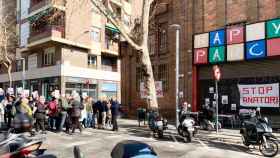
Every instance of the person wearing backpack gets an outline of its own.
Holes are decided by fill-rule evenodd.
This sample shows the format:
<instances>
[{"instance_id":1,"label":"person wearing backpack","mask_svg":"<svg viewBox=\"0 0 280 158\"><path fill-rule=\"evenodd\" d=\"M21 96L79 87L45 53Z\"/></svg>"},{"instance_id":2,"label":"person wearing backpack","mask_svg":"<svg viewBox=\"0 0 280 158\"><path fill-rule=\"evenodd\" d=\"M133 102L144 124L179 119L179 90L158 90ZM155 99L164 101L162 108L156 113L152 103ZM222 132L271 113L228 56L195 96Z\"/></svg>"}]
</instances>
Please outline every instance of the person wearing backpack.
<instances>
[{"instance_id":1,"label":"person wearing backpack","mask_svg":"<svg viewBox=\"0 0 280 158\"><path fill-rule=\"evenodd\" d=\"M76 128L78 128L82 133L82 127L79 121L79 119L81 116L81 110L85 109L84 108L83 103L82 105L80 97L78 93L74 93L73 96L73 98L71 102L71 113L72 129L72 134L74 133Z\"/></svg>"},{"instance_id":2,"label":"person wearing backpack","mask_svg":"<svg viewBox=\"0 0 280 158\"><path fill-rule=\"evenodd\" d=\"M46 110L45 100L44 96L40 96L39 101L38 100L35 104L36 110L34 115L36 120L35 124L36 132L39 132L40 128L42 130L42 134L46 134L45 127Z\"/></svg>"}]
</instances>

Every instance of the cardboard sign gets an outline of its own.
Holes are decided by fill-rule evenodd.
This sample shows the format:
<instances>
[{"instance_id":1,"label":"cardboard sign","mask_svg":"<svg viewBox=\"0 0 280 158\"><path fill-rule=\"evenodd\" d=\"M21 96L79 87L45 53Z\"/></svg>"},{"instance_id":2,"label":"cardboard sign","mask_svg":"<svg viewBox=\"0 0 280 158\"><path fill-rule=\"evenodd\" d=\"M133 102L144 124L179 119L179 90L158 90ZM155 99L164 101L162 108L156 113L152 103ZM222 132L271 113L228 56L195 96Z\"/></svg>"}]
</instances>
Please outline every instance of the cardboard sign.
<instances>
[{"instance_id":1,"label":"cardboard sign","mask_svg":"<svg viewBox=\"0 0 280 158\"><path fill-rule=\"evenodd\" d=\"M24 91L23 89L22 97L26 98L29 97L30 91L25 89Z\"/></svg>"},{"instance_id":2,"label":"cardboard sign","mask_svg":"<svg viewBox=\"0 0 280 158\"><path fill-rule=\"evenodd\" d=\"M162 98L163 96L162 81L155 81L155 85L156 91L157 94L156 94L158 98ZM140 92L141 98L147 98L149 97L148 92L148 91L145 87L144 82L141 82L140 85Z\"/></svg>"},{"instance_id":3,"label":"cardboard sign","mask_svg":"<svg viewBox=\"0 0 280 158\"><path fill-rule=\"evenodd\" d=\"M240 104L241 106L252 107L279 107L279 83L274 83L276 84L268 84L248 85L238 85L239 90L240 94Z\"/></svg>"},{"instance_id":4,"label":"cardboard sign","mask_svg":"<svg viewBox=\"0 0 280 158\"><path fill-rule=\"evenodd\" d=\"M8 94L13 95L14 93L14 89L12 88L8 88L7 91Z\"/></svg>"},{"instance_id":5,"label":"cardboard sign","mask_svg":"<svg viewBox=\"0 0 280 158\"><path fill-rule=\"evenodd\" d=\"M33 98L38 98L39 97L38 92L39 91L33 91L32 94Z\"/></svg>"},{"instance_id":6,"label":"cardboard sign","mask_svg":"<svg viewBox=\"0 0 280 158\"><path fill-rule=\"evenodd\" d=\"M4 91L1 87L0 89L0 96L3 96L4 95Z\"/></svg>"}]
</instances>

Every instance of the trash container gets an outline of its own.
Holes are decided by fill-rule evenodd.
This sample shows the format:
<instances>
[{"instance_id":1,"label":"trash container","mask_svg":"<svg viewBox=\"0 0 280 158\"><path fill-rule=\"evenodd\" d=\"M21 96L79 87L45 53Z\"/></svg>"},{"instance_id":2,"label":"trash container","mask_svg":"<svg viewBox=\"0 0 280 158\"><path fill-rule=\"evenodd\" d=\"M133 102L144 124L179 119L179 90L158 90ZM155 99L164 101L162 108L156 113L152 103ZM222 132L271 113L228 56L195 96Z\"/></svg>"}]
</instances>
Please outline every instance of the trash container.
<instances>
[{"instance_id":1,"label":"trash container","mask_svg":"<svg viewBox=\"0 0 280 158\"><path fill-rule=\"evenodd\" d=\"M137 115L139 126L140 128L140 124L143 120L144 121L144 125L145 125L146 117L146 109L144 108L138 108L137 111Z\"/></svg>"}]
</instances>

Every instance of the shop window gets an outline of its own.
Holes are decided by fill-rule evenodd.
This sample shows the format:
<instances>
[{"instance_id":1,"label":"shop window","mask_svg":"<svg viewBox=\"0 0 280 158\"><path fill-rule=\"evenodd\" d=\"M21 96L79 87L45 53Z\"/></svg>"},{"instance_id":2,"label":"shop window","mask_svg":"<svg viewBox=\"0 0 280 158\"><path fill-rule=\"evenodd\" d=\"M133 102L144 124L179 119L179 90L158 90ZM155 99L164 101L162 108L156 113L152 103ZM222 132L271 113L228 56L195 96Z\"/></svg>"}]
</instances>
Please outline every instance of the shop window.
<instances>
[{"instance_id":1,"label":"shop window","mask_svg":"<svg viewBox=\"0 0 280 158\"><path fill-rule=\"evenodd\" d=\"M150 35L149 38L149 43L148 41L149 47L149 53L150 55L154 55L155 53L155 35Z\"/></svg>"},{"instance_id":2,"label":"shop window","mask_svg":"<svg viewBox=\"0 0 280 158\"><path fill-rule=\"evenodd\" d=\"M91 39L95 42L100 42L101 41L100 30L101 29L95 28L91 31Z\"/></svg>"},{"instance_id":3,"label":"shop window","mask_svg":"<svg viewBox=\"0 0 280 158\"><path fill-rule=\"evenodd\" d=\"M53 46L52 48L48 48L44 50L43 61L43 62L45 66L54 65L55 61L54 63L55 52L55 48Z\"/></svg>"},{"instance_id":4,"label":"shop window","mask_svg":"<svg viewBox=\"0 0 280 158\"><path fill-rule=\"evenodd\" d=\"M162 64L158 66L158 80L161 81L162 81L162 86L164 91L167 91L169 87L169 83L168 78L169 78L168 65L166 64Z\"/></svg>"},{"instance_id":5,"label":"shop window","mask_svg":"<svg viewBox=\"0 0 280 158\"><path fill-rule=\"evenodd\" d=\"M89 68L93 68L96 69L97 67L97 57L93 55L88 55L88 66Z\"/></svg>"}]
</instances>

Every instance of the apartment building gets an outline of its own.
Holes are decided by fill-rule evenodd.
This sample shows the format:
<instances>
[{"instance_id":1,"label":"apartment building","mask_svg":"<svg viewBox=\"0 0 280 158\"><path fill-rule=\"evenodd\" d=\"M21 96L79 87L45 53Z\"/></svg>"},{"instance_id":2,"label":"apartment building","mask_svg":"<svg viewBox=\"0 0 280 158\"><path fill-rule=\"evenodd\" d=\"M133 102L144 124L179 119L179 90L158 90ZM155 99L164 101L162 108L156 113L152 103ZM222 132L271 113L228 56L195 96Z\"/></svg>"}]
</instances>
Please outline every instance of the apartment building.
<instances>
[{"instance_id":1,"label":"apartment building","mask_svg":"<svg viewBox=\"0 0 280 158\"><path fill-rule=\"evenodd\" d=\"M81 0L77 1L67 0L17 0L17 23L19 31L19 47L17 50L17 60L13 74L13 83L15 90L20 87L23 87L31 92L36 90L42 95L49 97L54 90L59 90L64 94L69 94L74 90L81 94L86 93L96 99L104 96L109 98L115 96L120 100L120 70L119 47L119 31L111 24L107 20L91 3L90 0ZM114 8L119 10L118 15L130 25L130 20L131 4L125 0L114 0L112 3ZM8 78L6 74L1 74L0 81L6 89ZM125 6L125 10L120 9L120 6Z\"/></svg>"},{"instance_id":2,"label":"apartment building","mask_svg":"<svg viewBox=\"0 0 280 158\"><path fill-rule=\"evenodd\" d=\"M279 32L274 29L279 27L280 7L280 0L274 0L265 1L261 0L244 0L240 1L226 0L160 0L161 5L157 8L156 16L151 23L150 36L150 55L156 81L162 81L163 87L163 97L158 98L160 110L164 115L174 119L175 113L175 98L176 94L175 87L175 75L176 47L175 42L176 36L174 28L168 27L173 24L178 24L181 26L180 33L180 49L179 70L180 74L179 85L179 97L180 103L186 101L192 104L193 111L198 111L202 109L202 105L206 105L212 107L216 105L214 94L215 88L212 66L215 64L219 64L222 74L222 78L219 84L219 113L234 115L238 113L238 110L244 106L248 108L248 105L256 106L251 104L244 104L241 99L238 86L243 85L249 86L256 85L266 86L269 84L275 84L275 96L279 97L277 93L280 74L278 70L279 64ZM135 114L137 107L146 107L145 99L141 98L140 91L140 83L143 78L141 74L139 59L133 49L126 43L122 43L121 49L122 69L122 82L127 83L122 88L122 104L128 106L132 114ZM263 114L270 117L275 116L279 116L279 102L273 105L261 104ZM213 42L213 36L224 40L219 44ZM233 31L238 32L232 39L227 36Z\"/></svg>"}]
</instances>

